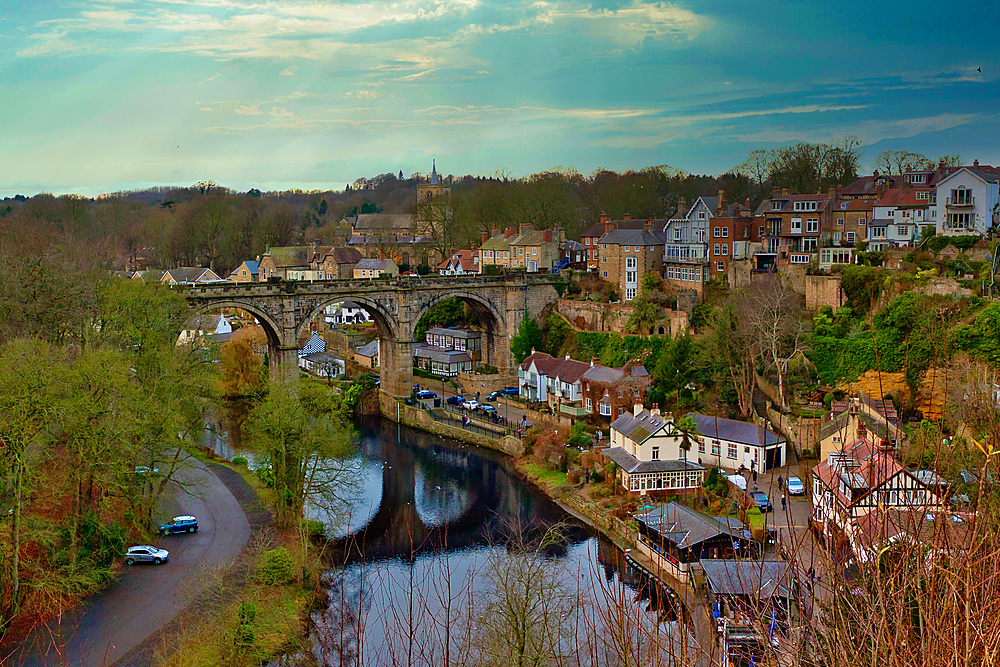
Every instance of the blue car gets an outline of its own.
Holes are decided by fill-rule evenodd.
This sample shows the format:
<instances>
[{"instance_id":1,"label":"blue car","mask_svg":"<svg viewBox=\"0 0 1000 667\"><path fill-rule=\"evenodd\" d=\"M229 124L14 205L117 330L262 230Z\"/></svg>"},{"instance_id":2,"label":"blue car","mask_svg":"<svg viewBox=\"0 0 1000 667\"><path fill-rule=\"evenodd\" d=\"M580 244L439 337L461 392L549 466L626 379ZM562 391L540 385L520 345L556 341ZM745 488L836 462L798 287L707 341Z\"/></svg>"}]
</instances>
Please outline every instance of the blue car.
<instances>
[{"instance_id":1,"label":"blue car","mask_svg":"<svg viewBox=\"0 0 1000 667\"><path fill-rule=\"evenodd\" d=\"M755 491L750 493L750 497L763 514L772 510L772 506L766 494L760 491Z\"/></svg>"},{"instance_id":2,"label":"blue car","mask_svg":"<svg viewBox=\"0 0 1000 667\"><path fill-rule=\"evenodd\" d=\"M505 387L502 391L506 394L510 396L519 396L519 391L518 387Z\"/></svg>"},{"instance_id":3,"label":"blue car","mask_svg":"<svg viewBox=\"0 0 1000 667\"><path fill-rule=\"evenodd\" d=\"M430 399L437 398L437 394L435 392L425 389L425 390L418 391L416 395L418 399Z\"/></svg>"},{"instance_id":4,"label":"blue car","mask_svg":"<svg viewBox=\"0 0 1000 667\"><path fill-rule=\"evenodd\" d=\"M449 404L459 406L463 405L465 403L465 399L460 395L449 396L446 400L446 403Z\"/></svg>"}]
</instances>

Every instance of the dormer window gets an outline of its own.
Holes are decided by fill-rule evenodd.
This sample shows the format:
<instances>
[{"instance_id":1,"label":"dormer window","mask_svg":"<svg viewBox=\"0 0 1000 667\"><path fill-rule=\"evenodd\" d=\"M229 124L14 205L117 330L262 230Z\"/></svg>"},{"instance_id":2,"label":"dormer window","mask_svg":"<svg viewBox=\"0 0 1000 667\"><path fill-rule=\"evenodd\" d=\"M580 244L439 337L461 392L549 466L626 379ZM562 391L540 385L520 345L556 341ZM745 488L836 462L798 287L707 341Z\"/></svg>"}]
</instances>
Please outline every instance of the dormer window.
<instances>
[{"instance_id":1,"label":"dormer window","mask_svg":"<svg viewBox=\"0 0 1000 667\"><path fill-rule=\"evenodd\" d=\"M771 210L774 211L778 211L782 209L784 203L779 201L772 201L771 204Z\"/></svg>"}]
</instances>

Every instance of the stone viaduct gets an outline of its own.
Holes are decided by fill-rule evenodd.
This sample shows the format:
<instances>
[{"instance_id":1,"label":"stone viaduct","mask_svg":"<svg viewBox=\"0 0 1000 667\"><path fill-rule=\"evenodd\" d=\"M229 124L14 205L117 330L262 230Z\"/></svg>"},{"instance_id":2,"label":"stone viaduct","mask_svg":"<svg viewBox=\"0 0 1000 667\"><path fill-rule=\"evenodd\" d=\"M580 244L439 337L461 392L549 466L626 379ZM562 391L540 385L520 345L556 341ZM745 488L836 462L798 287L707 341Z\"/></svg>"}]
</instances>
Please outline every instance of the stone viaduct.
<instances>
[{"instance_id":1,"label":"stone viaduct","mask_svg":"<svg viewBox=\"0 0 1000 667\"><path fill-rule=\"evenodd\" d=\"M526 315L536 318L546 305L559 299L552 276L517 274L497 276L396 278L392 279L346 279L314 282L294 281L255 283L210 283L176 288L186 297L192 317L224 308L239 308L253 315L267 334L272 377L298 374L298 340L315 318L322 317L328 305L347 300L357 302L373 316L380 339L379 363L382 395L394 397L409 396L412 385L412 345L417 324L430 307L444 299L457 298L469 305L484 325L483 362L495 366L509 378L516 372L510 352L510 341Z\"/></svg>"}]
</instances>

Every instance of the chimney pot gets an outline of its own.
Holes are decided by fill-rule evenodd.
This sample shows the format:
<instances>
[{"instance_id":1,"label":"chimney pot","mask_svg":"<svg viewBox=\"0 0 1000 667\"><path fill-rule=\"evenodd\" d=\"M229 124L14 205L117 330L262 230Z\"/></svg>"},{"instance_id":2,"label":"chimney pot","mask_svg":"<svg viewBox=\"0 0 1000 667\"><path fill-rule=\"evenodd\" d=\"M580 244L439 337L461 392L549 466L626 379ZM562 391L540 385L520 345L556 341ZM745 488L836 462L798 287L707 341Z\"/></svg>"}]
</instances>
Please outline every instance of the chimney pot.
<instances>
[{"instance_id":1,"label":"chimney pot","mask_svg":"<svg viewBox=\"0 0 1000 667\"><path fill-rule=\"evenodd\" d=\"M600 215L600 222L603 223L607 223L610 219L610 218L606 213L602 211Z\"/></svg>"},{"instance_id":2,"label":"chimney pot","mask_svg":"<svg viewBox=\"0 0 1000 667\"><path fill-rule=\"evenodd\" d=\"M485 244L489 238L489 233L484 228L481 233L481 244Z\"/></svg>"},{"instance_id":3,"label":"chimney pot","mask_svg":"<svg viewBox=\"0 0 1000 667\"><path fill-rule=\"evenodd\" d=\"M973 165L974 168L978 168L979 167L979 163L978 159L975 159Z\"/></svg>"},{"instance_id":4,"label":"chimney pot","mask_svg":"<svg viewBox=\"0 0 1000 667\"><path fill-rule=\"evenodd\" d=\"M625 220L631 220L632 218L631 214L629 213L625 213L622 219Z\"/></svg>"},{"instance_id":5,"label":"chimney pot","mask_svg":"<svg viewBox=\"0 0 1000 667\"><path fill-rule=\"evenodd\" d=\"M790 189L788 188L783 188L782 191L782 195L789 195L790 193Z\"/></svg>"}]
</instances>

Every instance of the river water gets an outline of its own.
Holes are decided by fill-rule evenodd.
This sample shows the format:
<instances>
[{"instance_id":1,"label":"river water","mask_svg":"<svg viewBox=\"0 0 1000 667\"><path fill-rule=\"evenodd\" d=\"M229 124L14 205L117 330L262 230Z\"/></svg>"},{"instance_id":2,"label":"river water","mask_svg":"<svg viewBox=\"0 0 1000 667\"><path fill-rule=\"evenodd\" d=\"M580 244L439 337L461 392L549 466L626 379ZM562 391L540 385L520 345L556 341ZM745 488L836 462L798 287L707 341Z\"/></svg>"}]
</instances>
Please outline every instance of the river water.
<instances>
[{"instance_id":1,"label":"river water","mask_svg":"<svg viewBox=\"0 0 1000 667\"><path fill-rule=\"evenodd\" d=\"M503 455L374 418L359 423L360 437L357 457L352 463L358 481L347 512L330 517L314 509L311 518L326 520L332 540L324 582L328 595L327 605L313 614L312 651L284 658L281 664L347 666L482 664L504 664L510 654L512 628L528 625L528 648L534 637L536 653L560 655L562 664L621 665L624 652L632 652L628 663L655 665L678 664L672 657L692 648L687 626L676 621L685 612L669 591L628 565L619 550L563 511L539 490L521 480ZM517 611L510 603L515 598L525 604Z\"/></svg>"}]
</instances>

